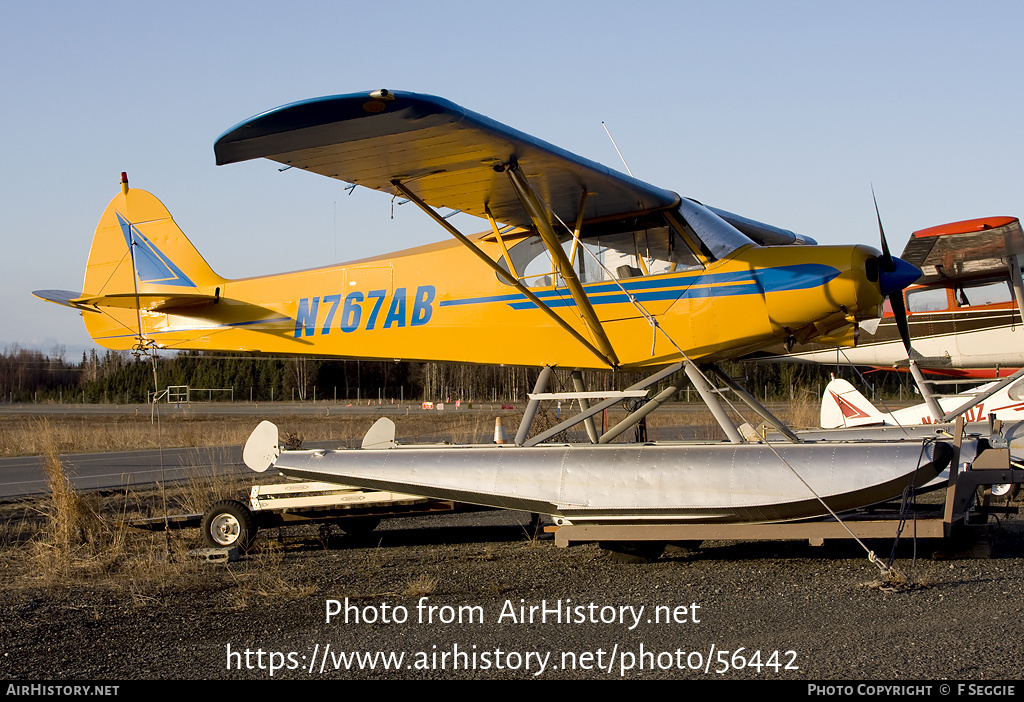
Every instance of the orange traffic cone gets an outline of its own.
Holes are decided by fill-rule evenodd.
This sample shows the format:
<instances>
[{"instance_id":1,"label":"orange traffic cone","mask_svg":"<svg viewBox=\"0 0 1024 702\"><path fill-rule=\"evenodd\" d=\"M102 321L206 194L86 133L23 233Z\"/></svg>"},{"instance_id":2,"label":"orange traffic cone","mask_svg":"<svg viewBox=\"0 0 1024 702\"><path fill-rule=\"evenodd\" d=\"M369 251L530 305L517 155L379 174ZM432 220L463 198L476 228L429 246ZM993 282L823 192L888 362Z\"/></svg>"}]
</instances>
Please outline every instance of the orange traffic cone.
<instances>
[{"instance_id":1,"label":"orange traffic cone","mask_svg":"<svg viewBox=\"0 0 1024 702\"><path fill-rule=\"evenodd\" d=\"M494 438L494 444L507 444L507 438L503 426L501 417L496 417L495 421Z\"/></svg>"}]
</instances>

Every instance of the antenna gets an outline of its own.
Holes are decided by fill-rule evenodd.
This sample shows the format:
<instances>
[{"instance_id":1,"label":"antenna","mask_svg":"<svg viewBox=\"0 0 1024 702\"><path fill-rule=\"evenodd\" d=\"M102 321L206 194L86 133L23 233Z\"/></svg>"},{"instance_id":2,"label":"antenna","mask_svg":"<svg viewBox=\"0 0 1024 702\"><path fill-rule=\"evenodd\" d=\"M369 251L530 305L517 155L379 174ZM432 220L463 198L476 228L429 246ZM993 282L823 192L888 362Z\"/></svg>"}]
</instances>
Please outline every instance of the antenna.
<instances>
[{"instance_id":1,"label":"antenna","mask_svg":"<svg viewBox=\"0 0 1024 702\"><path fill-rule=\"evenodd\" d=\"M615 149L623 163L625 167L628 174L632 177L634 177L632 172L629 167L621 153L615 141L607 127L604 121L601 122L605 130Z\"/></svg>"}]
</instances>

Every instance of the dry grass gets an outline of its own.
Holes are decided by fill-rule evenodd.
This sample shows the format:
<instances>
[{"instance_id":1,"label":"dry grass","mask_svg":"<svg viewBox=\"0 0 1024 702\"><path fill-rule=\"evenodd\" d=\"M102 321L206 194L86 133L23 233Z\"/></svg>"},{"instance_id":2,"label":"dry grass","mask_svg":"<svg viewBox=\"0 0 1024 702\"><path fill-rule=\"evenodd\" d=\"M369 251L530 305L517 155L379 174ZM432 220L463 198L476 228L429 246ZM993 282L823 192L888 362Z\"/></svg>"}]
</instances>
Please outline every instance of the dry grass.
<instances>
[{"instance_id":1,"label":"dry grass","mask_svg":"<svg viewBox=\"0 0 1024 702\"><path fill-rule=\"evenodd\" d=\"M419 575L407 583L401 594L406 597L413 598L427 596L433 594L436 590L439 581L436 578L425 575Z\"/></svg>"},{"instance_id":2,"label":"dry grass","mask_svg":"<svg viewBox=\"0 0 1024 702\"><path fill-rule=\"evenodd\" d=\"M254 605L295 600L311 596L316 592L316 587L308 583L295 583L290 576L295 574L295 569L284 568L284 551L275 541L260 541L257 549L243 569L230 567L229 572L234 582L234 586L224 593L230 607L240 609Z\"/></svg>"},{"instance_id":3,"label":"dry grass","mask_svg":"<svg viewBox=\"0 0 1024 702\"><path fill-rule=\"evenodd\" d=\"M163 498L158 489L117 495L93 493L84 496L74 492L55 457L47 457L51 465L51 494L34 500L34 509L19 508L18 504L4 506L8 536L0 554L7 577L4 586L14 588L58 588L82 586L121 593L136 607L160 606L165 589L194 587L202 581L212 582L231 608L242 608L261 603L296 599L313 595L316 587L295 580L302 571L287 567L283 550L272 540L259 540L259 548L242 562L226 566L189 559L188 551L200 545L196 529L161 532L138 531L125 525L128 518L156 513ZM215 494L205 499L198 484L180 485L168 490L167 501L177 505L193 499L205 506L229 488L210 482Z\"/></svg>"},{"instance_id":4,"label":"dry grass","mask_svg":"<svg viewBox=\"0 0 1024 702\"><path fill-rule=\"evenodd\" d=\"M820 413L821 401L818 395L807 389L801 389L794 400L789 404L786 416L782 417L794 429L818 428L820 424Z\"/></svg>"},{"instance_id":5,"label":"dry grass","mask_svg":"<svg viewBox=\"0 0 1024 702\"><path fill-rule=\"evenodd\" d=\"M173 514L196 514L205 512L208 507L214 503L222 500L247 498L250 488L258 481L262 484L268 484L278 479L274 476L265 476L253 473L234 476L217 475L210 467L191 466L187 468L187 477L186 481L169 484L166 489L166 509ZM159 504L154 504L151 513L160 512L165 508L162 499Z\"/></svg>"},{"instance_id":6,"label":"dry grass","mask_svg":"<svg viewBox=\"0 0 1024 702\"><path fill-rule=\"evenodd\" d=\"M177 447L238 446L243 444L258 422L258 418L247 416L204 415L194 411L161 417L157 423L151 423L149 414L108 416L56 415L46 420L29 415L21 416L9 415L0 417L0 456L43 455L55 446L58 454L151 449ZM411 408L408 415L392 415L398 426L398 440L406 443L447 441L465 443L492 437L495 416L503 416L507 425L514 426L519 422L515 412L497 410L493 413L425 411ZM357 447L365 433L377 418L377 414L328 414L325 407L324 414L274 416L271 411L266 415L278 424L282 437L295 436L307 442L330 440L347 447ZM42 441L44 421L52 438Z\"/></svg>"},{"instance_id":7,"label":"dry grass","mask_svg":"<svg viewBox=\"0 0 1024 702\"><path fill-rule=\"evenodd\" d=\"M33 542L31 557L40 578L46 581L61 581L80 571L86 573L107 572L114 568L123 556L125 541L123 529L112 528L100 518L96 505L85 499L74 490L64 471L57 453L56 441L48 423L43 421L39 438L45 448L45 467L50 489L50 499L43 507L44 527Z\"/></svg>"},{"instance_id":8,"label":"dry grass","mask_svg":"<svg viewBox=\"0 0 1024 702\"><path fill-rule=\"evenodd\" d=\"M58 454L135 450L177 447L237 446L244 444L257 422L256 416L203 415L199 409L176 412L164 407L157 423L151 423L149 413L110 416L56 415L46 420L31 416L0 415L0 456L42 455L56 446ZM495 417L501 416L510 441L517 429L523 412L497 409L491 412L445 411L425 411L415 407L406 407L407 413L390 414L396 422L399 443L491 443ZM275 416L273 408L265 415L279 426L281 438L306 441L335 441L340 446L355 448L378 416L371 406L365 414L329 413L326 406L323 414ZM685 438L719 440L723 435L708 411L701 406L669 406L647 417L649 440L671 440L680 438L679 427L695 427L685 432ZM532 433L537 433L576 413L574 409L563 406L560 419L553 407L542 407L535 419ZM610 429L626 415L625 410L617 407L595 417L599 430L603 421ZM562 441L587 441L584 427L580 423L556 438ZM42 427L45 420L52 435L49 445L44 445ZM627 442L635 439L631 429L623 433L616 441ZM816 403L813 408L813 424L817 423ZM744 415L755 416L743 408Z\"/></svg>"},{"instance_id":9,"label":"dry grass","mask_svg":"<svg viewBox=\"0 0 1024 702\"><path fill-rule=\"evenodd\" d=\"M188 559L186 552L198 542L194 531L157 533L132 529L126 525L130 518L163 513L165 499L172 511L191 502L199 512L225 491L237 494L237 478L217 479L198 476L166 490L77 492L68 480L57 452L57 436L48 422L38 422L40 445L45 447L45 466L50 490L45 496L2 503L3 549L0 553L7 574L6 587L59 587L87 584L91 587L125 592L133 605L141 607L158 604L161 590L176 583L188 585L200 568L211 569ZM246 590L277 597L304 590L273 580L274 574L265 574L265 579L246 586Z\"/></svg>"}]
</instances>

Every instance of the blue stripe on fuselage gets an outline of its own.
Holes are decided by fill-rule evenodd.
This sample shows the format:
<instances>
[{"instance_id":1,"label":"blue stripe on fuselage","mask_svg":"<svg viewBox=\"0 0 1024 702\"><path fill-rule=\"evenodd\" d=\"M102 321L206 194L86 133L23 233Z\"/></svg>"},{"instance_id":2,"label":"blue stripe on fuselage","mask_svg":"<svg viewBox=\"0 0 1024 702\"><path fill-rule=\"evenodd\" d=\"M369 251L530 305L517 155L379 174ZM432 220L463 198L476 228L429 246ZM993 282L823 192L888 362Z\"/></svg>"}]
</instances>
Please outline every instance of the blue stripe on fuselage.
<instances>
[{"instance_id":1,"label":"blue stripe on fuselage","mask_svg":"<svg viewBox=\"0 0 1024 702\"><path fill-rule=\"evenodd\" d=\"M822 264L798 264L774 268L732 272L621 280L617 283L605 282L583 286L592 304L596 305L629 302L628 292L640 302L691 298L750 295L814 288L827 283L840 274L838 269ZM504 302L516 310L533 309L536 305L519 292L509 294L442 301L440 307ZM574 306L566 287L535 291L536 296L552 307Z\"/></svg>"}]
</instances>

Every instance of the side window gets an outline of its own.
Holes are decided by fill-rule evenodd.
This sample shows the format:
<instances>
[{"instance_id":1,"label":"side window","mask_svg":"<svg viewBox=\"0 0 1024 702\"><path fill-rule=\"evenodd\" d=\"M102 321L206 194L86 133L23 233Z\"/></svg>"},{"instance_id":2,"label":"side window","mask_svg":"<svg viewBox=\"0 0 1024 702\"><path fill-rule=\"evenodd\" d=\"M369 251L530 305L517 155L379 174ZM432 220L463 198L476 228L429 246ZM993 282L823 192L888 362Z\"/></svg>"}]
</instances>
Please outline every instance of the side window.
<instances>
[{"instance_id":1,"label":"side window","mask_svg":"<svg viewBox=\"0 0 1024 702\"><path fill-rule=\"evenodd\" d=\"M1009 398L1015 401L1020 401L1024 400L1024 378L1012 384L1008 391Z\"/></svg>"},{"instance_id":2,"label":"side window","mask_svg":"<svg viewBox=\"0 0 1024 702\"><path fill-rule=\"evenodd\" d=\"M583 282L592 282L666 274L701 268L701 264L677 232L665 225L656 227L588 236L586 230L581 238L582 251L577 252L574 267Z\"/></svg>"},{"instance_id":3,"label":"side window","mask_svg":"<svg viewBox=\"0 0 1024 702\"><path fill-rule=\"evenodd\" d=\"M601 223L584 227L578 244L568 235L561 237L561 245L577 276L583 284L674 273L689 270L702 269L702 265L680 234L659 215L637 219ZM525 285L529 287L561 286L565 284L542 241L535 236L520 242L509 249L509 255L516 271ZM507 262L503 257L498 263L509 271Z\"/></svg>"},{"instance_id":4,"label":"side window","mask_svg":"<svg viewBox=\"0 0 1024 702\"><path fill-rule=\"evenodd\" d=\"M534 236L515 244L509 251L515 269L521 277L522 282L528 287L547 287L555 284L554 264L546 248L538 236ZM509 270L504 258L499 262L504 269Z\"/></svg>"},{"instance_id":5,"label":"side window","mask_svg":"<svg viewBox=\"0 0 1024 702\"><path fill-rule=\"evenodd\" d=\"M946 310L949 306L947 294L947 288L943 287L927 288L916 290L912 290L907 293L907 308L910 313L931 312Z\"/></svg>"},{"instance_id":6,"label":"side window","mask_svg":"<svg viewBox=\"0 0 1024 702\"><path fill-rule=\"evenodd\" d=\"M1002 280L993 282L964 285L956 290L956 298L960 307L988 305L1011 302L1012 296L1008 281Z\"/></svg>"}]
</instances>

